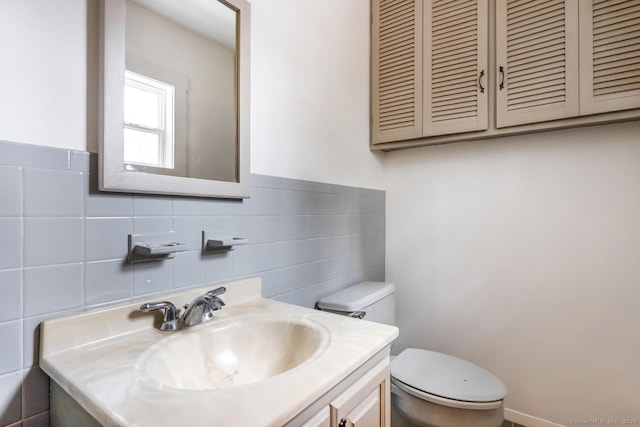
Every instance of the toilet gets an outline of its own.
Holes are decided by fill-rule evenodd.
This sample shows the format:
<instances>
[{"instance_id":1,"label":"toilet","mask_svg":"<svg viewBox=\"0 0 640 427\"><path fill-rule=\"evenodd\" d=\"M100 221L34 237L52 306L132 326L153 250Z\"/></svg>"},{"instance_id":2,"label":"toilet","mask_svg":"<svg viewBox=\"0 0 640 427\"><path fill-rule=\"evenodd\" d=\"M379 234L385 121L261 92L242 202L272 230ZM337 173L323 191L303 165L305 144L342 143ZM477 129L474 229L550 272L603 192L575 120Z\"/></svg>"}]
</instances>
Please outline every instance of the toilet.
<instances>
[{"instance_id":1,"label":"toilet","mask_svg":"<svg viewBox=\"0 0 640 427\"><path fill-rule=\"evenodd\" d=\"M503 423L503 400L507 393L506 387L502 381L486 370L468 361L449 355L422 349L407 348L391 360L391 390L392 410L391 415L392 427L416 426L433 427L500 427ZM395 287L392 283L376 282L361 282L318 300L316 304L317 309L387 324L395 325Z\"/></svg>"}]
</instances>

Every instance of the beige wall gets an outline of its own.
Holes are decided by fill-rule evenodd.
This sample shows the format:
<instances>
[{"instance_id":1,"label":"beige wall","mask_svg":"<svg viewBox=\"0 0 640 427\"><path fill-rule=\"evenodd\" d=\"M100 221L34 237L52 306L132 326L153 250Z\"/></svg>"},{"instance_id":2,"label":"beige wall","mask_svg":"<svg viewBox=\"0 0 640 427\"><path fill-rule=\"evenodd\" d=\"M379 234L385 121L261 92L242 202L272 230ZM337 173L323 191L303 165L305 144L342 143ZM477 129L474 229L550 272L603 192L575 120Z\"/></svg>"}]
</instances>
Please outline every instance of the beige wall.
<instances>
[{"instance_id":1,"label":"beige wall","mask_svg":"<svg viewBox=\"0 0 640 427\"><path fill-rule=\"evenodd\" d=\"M419 149L391 153L384 159L387 191L386 279L397 284L400 336L396 351L408 346L417 346L460 356L487 368L504 380L509 389L506 408L568 426L574 419L640 418L640 332L640 122L629 123ZM522 424L535 425L535 419L524 418Z\"/></svg>"}]
</instances>

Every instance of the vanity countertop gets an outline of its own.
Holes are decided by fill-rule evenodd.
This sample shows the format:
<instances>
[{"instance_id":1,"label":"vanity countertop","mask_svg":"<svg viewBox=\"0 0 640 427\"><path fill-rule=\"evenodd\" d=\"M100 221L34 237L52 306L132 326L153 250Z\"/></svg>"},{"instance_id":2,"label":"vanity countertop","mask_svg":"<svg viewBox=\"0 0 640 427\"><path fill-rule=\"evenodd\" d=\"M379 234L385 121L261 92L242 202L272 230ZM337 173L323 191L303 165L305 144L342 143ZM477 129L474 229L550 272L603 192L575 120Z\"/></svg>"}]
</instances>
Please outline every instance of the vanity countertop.
<instances>
[{"instance_id":1,"label":"vanity countertop","mask_svg":"<svg viewBox=\"0 0 640 427\"><path fill-rule=\"evenodd\" d=\"M227 291L222 297L228 306L216 313L216 320L178 332L160 332L157 327L158 316L139 312L139 302L47 321L42 324L40 366L47 374L101 424L108 426L158 426L165 425L212 426L281 426L314 402L392 342L398 336L398 329L390 326L337 315L262 298L260 278L254 278L225 284ZM140 360L149 348L160 341L180 334L189 333L256 316L266 319L294 318L319 324L330 333L324 351L292 370L255 383L211 390L181 390L161 386L140 374ZM215 286L150 299L166 299L180 306Z\"/></svg>"}]
</instances>

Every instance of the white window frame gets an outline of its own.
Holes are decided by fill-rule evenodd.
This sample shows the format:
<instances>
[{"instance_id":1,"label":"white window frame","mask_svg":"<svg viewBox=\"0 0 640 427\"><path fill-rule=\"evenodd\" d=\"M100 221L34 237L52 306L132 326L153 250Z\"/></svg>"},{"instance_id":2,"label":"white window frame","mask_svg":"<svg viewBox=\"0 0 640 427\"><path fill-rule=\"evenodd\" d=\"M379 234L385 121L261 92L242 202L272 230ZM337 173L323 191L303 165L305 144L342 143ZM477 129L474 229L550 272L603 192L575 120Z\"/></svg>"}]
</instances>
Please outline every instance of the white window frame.
<instances>
[{"instance_id":1,"label":"white window frame","mask_svg":"<svg viewBox=\"0 0 640 427\"><path fill-rule=\"evenodd\" d=\"M159 126L155 128L141 124L124 121L124 128L139 132L158 134L160 144L159 163L142 163L125 160L125 163L170 169L174 168L175 135L174 136L175 87L172 85L125 69L125 87L129 86L155 94L160 100L158 108L159 112L158 122Z\"/></svg>"}]
</instances>

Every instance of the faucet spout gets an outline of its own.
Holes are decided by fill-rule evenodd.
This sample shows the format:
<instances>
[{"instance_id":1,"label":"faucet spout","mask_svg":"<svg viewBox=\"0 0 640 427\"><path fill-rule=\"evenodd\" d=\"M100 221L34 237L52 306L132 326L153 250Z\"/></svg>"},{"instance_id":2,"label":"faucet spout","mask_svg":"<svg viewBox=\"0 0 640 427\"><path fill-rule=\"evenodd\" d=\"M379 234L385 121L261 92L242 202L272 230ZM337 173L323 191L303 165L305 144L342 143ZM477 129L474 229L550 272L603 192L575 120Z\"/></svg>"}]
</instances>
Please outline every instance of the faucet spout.
<instances>
[{"instance_id":1,"label":"faucet spout","mask_svg":"<svg viewBox=\"0 0 640 427\"><path fill-rule=\"evenodd\" d=\"M182 317L182 322L185 328L212 320L214 317L214 311L221 309L225 304L217 295L223 294L226 290L223 286L196 298L192 303L185 307L185 311Z\"/></svg>"}]
</instances>

